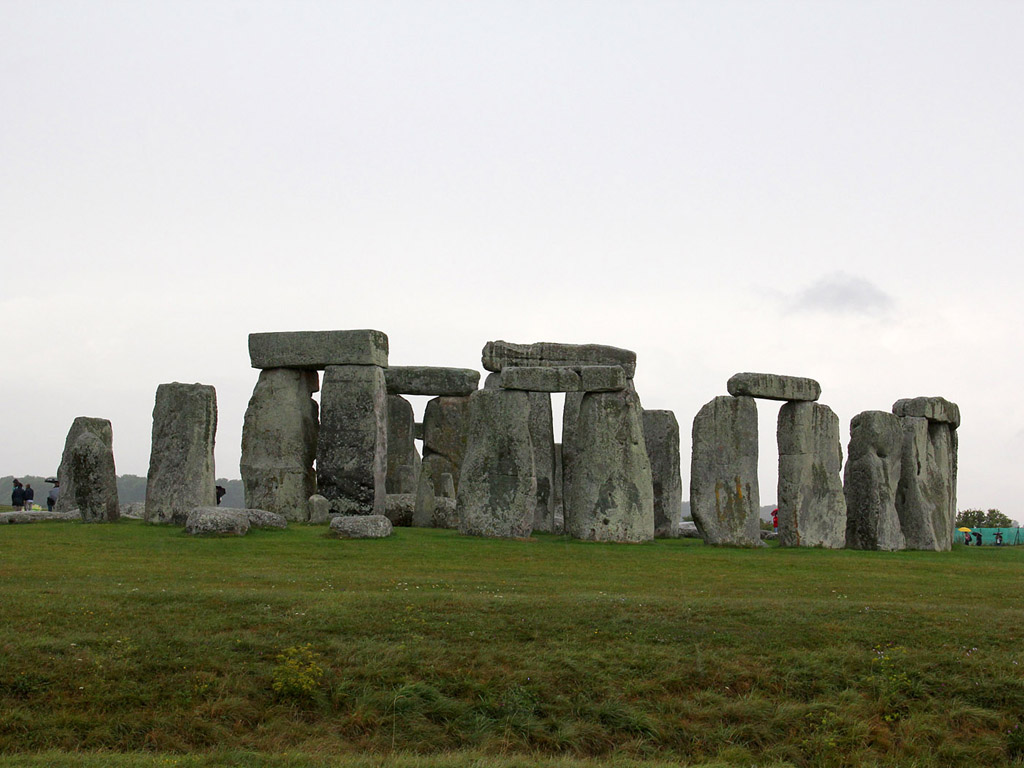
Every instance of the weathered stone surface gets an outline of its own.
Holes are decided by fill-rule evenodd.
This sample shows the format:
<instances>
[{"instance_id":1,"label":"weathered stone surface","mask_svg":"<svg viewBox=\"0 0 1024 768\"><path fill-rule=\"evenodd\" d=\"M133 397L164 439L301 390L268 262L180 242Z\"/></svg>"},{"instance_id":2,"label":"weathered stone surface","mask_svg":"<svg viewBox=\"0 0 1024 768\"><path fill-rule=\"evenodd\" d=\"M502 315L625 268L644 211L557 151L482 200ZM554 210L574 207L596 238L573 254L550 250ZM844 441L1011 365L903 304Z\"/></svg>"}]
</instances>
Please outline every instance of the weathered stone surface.
<instances>
[{"instance_id":1,"label":"weathered stone surface","mask_svg":"<svg viewBox=\"0 0 1024 768\"><path fill-rule=\"evenodd\" d=\"M251 525L246 510L223 508L213 506L193 508L186 517L185 524L185 532L194 535L246 535Z\"/></svg>"},{"instance_id":2,"label":"weathered stone surface","mask_svg":"<svg viewBox=\"0 0 1024 768\"><path fill-rule=\"evenodd\" d=\"M441 529L448 529L457 530L459 526L459 520L457 510L457 499L446 497L436 497L435 502L435 508L433 520L433 527Z\"/></svg>"},{"instance_id":3,"label":"weathered stone surface","mask_svg":"<svg viewBox=\"0 0 1024 768\"><path fill-rule=\"evenodd\" d=\"M331 520L330 527L331 534L336 537L349 539L362 538L383 538L391 535L394 529L391 522L385 515L362 515L358 516L338 515Z\"/></svg>"},{"instance_id":4,"label":"weathered stone surface","mask_svg":"<svg viewBox=\"0 0 1024 768\"><path fill-rule=\"evenodd\" d=\"M580 375L581 387L582 392L604 392L619 391L627 388L627 378L624 369L620 366L589 365L580 367L578 371Z\"/></svg>"},{"instance_id":5,"label":"weathered stone surface","mask_svg":"<svg viewBox=\"0 0 1024 768\"><path fill-rule=\"evenodd\" d=\"M931 421L923 417L901 417L903 432L901 470L895 501L897 513L907 549L942 551L950 550L953 541L956 513L956 498L954 474L956 465L955 430L951 422Z\"/></svg>"},{"instance_id":6,"label":"weathered stone surface","mask_svg":"<svg viewBox=\"0 0 1024 768\"><path fill-rule=\"evenodd\" d=\"M500 388L544 393L557 392L574 392L581 391L580 377L575 369L564 367L507 367L501 373L498 381Z\"/></svg>"},{"instance_id":7,"label":"weathered stone surface","mask_svg":"<svg viewBox=\"0 0 1024 768\"><path fill-rule=\"evenodd\" d=\"M847 463L844 474L844 488L847 506L846 546L853 549L872 550L900 550L905 548L905 539L901 529L895 503L896 494L901 474L903 430L899 417L882 411L866 411L854 417L851 421Z\"/></svg>"},{"instance_id":8,"label":"weathered stone surface","mask_svg":"<svg viewBox=\"0 0 1024 768\"><path fill-rule=\"evenodd\" d=\"M319 387L317 372L295 369L274 368L261 370L245 414L242 431L240 470L244 488L245 503L248 508L261 509L277 513L292 521L308 521L307 500L317 490L316 475L313 465L316 458L318 435L318 406L311 396Z\"/></svg>"},{"instance_id":9,"label":"weathered stone surface","mask_svg":"<svg viewBox=\"0 0 1024 768\"><path fill-rule=\"evenodd\" d=\"M411 403L399 395L387 395L388 414L387 423L387 454L386 489L389 494L415 492L415 482L407 491L403 487L403 472L407 467L417 478L420 470L420 456L416 447L414 430L415 420Z\"/></svg>"},{"instance_id":10,"label":"weathered stone surface","mask_svg":"<svg viewBox=\"0 0 1024 768\"><path fill-rule=\"evenodd\" d=\"M527 393L513 390L485 390L478 391L470 397L470 425L466 451L457 490L457 508L460 533L488 537L524 538L529 536L533 526L537 489L529 425L529 399Z\"/></svg>"},{"instance_id":11,"label":"weathered stone surface","mask_svg":"<svg viewBox=\"0 0 1024 768\"><path fill-rule=\"evenodd\" d=\"M695 523L692 521L682 521L679 526L678 531L678 536L681 538L703 538Z\"/></svg>"},{"instance_id":12,"label":"weathered stone surface","mask_svg":"<svg viewBox=\"0 0 1024 768\"><path fill-rule=\"evenodd\" d=\"M330 518L330 502L324 497L318 494L310 495L307 503L308 515L308 521L313 524L325 524L329 522Z\"/></svg>"},{"instance_id":13,"label":"weathered stone surface","mask_svg":"<svg viewBox=\"0 0 1024 768\"><path fill-rule=\"evenodd\" d=\"M271 511L260 509L249 508L242 510L250 521L250 527L263 529L264 528L283 529L287 528L288 522L285 516Z\"/></svg>"},{"instance_id":14,"label":"weathered stone surface","mask_svg":"<svg viewBox=\"0 0 1024 768\"><path fill-rule=\"evenodd\" d=\"M451 473L441 473L441 487L439 496L445 498L450 498L454 499L456 495L454 479Z\"/></svg>"},{"instance_id":15,"label":"weathered stone surface","mask_svg":"<svg viewBox=\"0 0 1024 768\"><path fill-rule=\"evenodd\" d=\"M682 513L681 458L680 451L680 432L678 422L673 412L668 410L643 410L644 439L652 473L655 532L655 537L676 538Z\"/></svg>"},{"instance_id":16,"label":"weathered stone surface","mask_svg":"<svg viewBox=\"0 0 1024 768\"><path fill-rule=\"evenodd\" d=\"M902 417L918 417L925 418L930 421L950 424L954 429L960 426L960 411L958 405L941 397L918 397L898 400L893 404L892 410L895 415Z\"/></svg>"},{"instance_id":17,"label":"weathered stone surface","mask_svg":"<svg viewBox=\"0 0 1024 768\"><path fill-rule=\"evenodd\" d=\"M546 367L572 367L588 365L617 365L623 368L628 378L632 378L635 372L636 352L609 346L590 344L579 345L548 342L540 342L529 344L517 344L498 340L487 342L483 350L482 359L484 370L499 372L505 368L514 366L525 367L541 366Z\"/></svg>"},{"instance_id":18,"label":"weathered stone surface","mask_svg":"<svg viewBox=\"0 0 1024 768\"><path fill-rule=\"evenodd\" d=\"M779 472L778 477L778 539L781 546L798 546L832 548L844 548L846 535L846 503L841 479L842 453L838 416L827 406L811 402L787 402L780 409L778 419Z\"/></svg>"},{"instance_id":19,"label":"weathered stone surface","mask_svg":"<svg viewBox=\"0 0 1024 768\"><path fill-rule=\"evenodd\" d=\"M424 414L423 458L420 472L428 477L437 493L442 488L441 475L446 472L452 474L458 489L461 467L466 448L469 414L469 397L436 397L427 402Z\"/></svg>"},{"instance_id":20,"label":"weathered stone surface","mask_svg":"<svg viewBox=\"0 0 1024 768\"><path fill-rule=\"evenodd\" d=\"M149 522L183 525L191 511L198 507L216 507L214 448L217 420L216 392L213 386L198 384L168 383L158 385L153 413L152 444L146 491L146 518Z\"/></svg>"},{"instance_id":21,"label":"weathered stone surface","mask_svg":"<svg viewBox=\"0 0 1024 768\"><path fill-rule=\"evenodd\" d=\"M19 524L41 522L69 522L81 519L78 509L72 509L67 512L47 511L32 512L16 511L0 513L0 525L13 524Z\"/></svg>"},{"instance_id":22,"label":"weathered stone surface","mask_svg":"<svg viewBox=\"0 0 1024 768\"><path fill-rule=\"evenodd\" d=\"M753 398L720 396L701 407L693 422L690 494L691 514L705 542L713 545L759 546L759 492L757 468L758 450L758 425L756 405Z\"/></svg>"},{"instance_id":23,"label":"weathered stone surface","mask_svg":"<svg viewBox=\"0 0 1024 768\"><path fill-rule=\"evenodd\" d=\"M106 419L89 417L75 417L67 435L57 476L60 483L60 493L54 507L54 512L67 512L76 508L74 481L70 474L70 455L72 447L77 439L85 432L92 432L112 451L112 429L110 421Z\"/></svg>"},{"instance_id":24,"label":"weathered stone surface","mask_svg":"<svg viewBox=\"0 0 1024 768\"><path fill-rule=\"evenodd\" d=\"M553 533L561 533L564 529L564 506L563 483L562 443L555 443L554 448L554 455L555 465L553 481L552 495L554 515L554 520Z\"/></svg>"},{"instance_id":25,"label":"weathered stone surface","mask_svg":"<svg viewBox=\"0 0 1024 768\"><path fill-rule=\"evenodd\" d=\"M727 391L734 396L745 396L771 400L792 401L815 401L820 397L821 389L820 384L814 379L773 374L744 372L735 374L727 381Z\"/></svg>"},{"instance_id":26,"label":"weathered stone surface","mask_svg":"<svg viewBox=\"0 0 1024 768\"><path fill-rule=\"evenodd\" d=\"M397 487L395 492L401 494L415 494L417 489L419 473L419 464L418 461L415 467L407 465L399 467Z\"/></svg>"},{"instance_id":27,"label":"weathered stone surface","mask_svg":"<svg viewBox=\"0 0 1024 768\"><path fill-rule=\"evenodd\" d=\"M574 538L595 541L642 542L654 537L654 504L652 475L643 433L643 410L635 391L625 390L620 392L588 393L582 397L576 429L572 484L564 500L565 532Z\"/></svg>"},{"instance_id":28,"label":"weathered stone surface","mask_svg":"<svg viewBox=\"0 0 1024 768\"><path fill-rule=\"evenodd\" d=\"M389 493L386 497L385 504L385 515L394 526L407 527L412 526L416 502L416 494L408 493L399 493L393 494Z\"/></svg>"},{"instance_id":29,"label":"weathered stone surface","mask_svg":"<svg viewBox=\"0 0 1024 768\"><path fill-rule=\"evenodd\" d=\"M92 432L84 430L71 448L69 475L73 485L75 502L83 522L116 522L120 516L116 482L116 473L111 449L102 439Z\"/></svg>"},{"instance_id":30,"label":"weathered stone surface","mask_svg":"<svg viewBox=\"0 0 1024 768\"><path fill-rule=\"evenodd\" d=\"M388 363L388 336L382 332L374 330L340 330L336 331L318 331L251 333L248 340L252 368L290 368L322 370L329 366L352 365L369 365L386 367Z\"/></svg>"},{"instance_id":31,"label":"weathered stone surface","mask_svg":"<svg viewBox=\"0 0 1024 768\"><path fill-rule=\"evenodd\" d=\"M571 494L573 464L575 456L576 430L579 417L580 406L582 402L583 393L567 393L564 398L562 425L562 446L561 450L562 470L562 490L563 512L564 516L566 502Z\"/></svg>"},{"instance_id":32,"label":"weathered stone surface","mask_svg":"<svg viewBox=\"0 0 1024 768\"><path fill-rule=\"evenodd\" d=\"M387 451L387 404L383 369L376 366L327 366L323 379L321 398L321 418L317 455L318 493L329 500L332 514L364 515L383 514L385 507Z\"/></svg>"},{"instance_id":33,"label":"weathered stone surface","mask_svg":"<svg viewBox=\"0 0 1024 768\"><path fill-rule=\"evenodd\" d=\"M501 379L502 377L500 372L492 372L486 376L483 387L485 389L496 389L501 388Z\"/></svg>"},{"instance_id":34,"label":"weathered stone surface","mask_svg":"<svg viewBox=\"0 0 1024 768\"><path fill-rule=\"evenodd\" d=\"M120 517L131 519L145 519L145 502L130 502L120 505Z\"/></svg>"},{"instance_id":35,"label":"weathered stone surface","mask_svg":"<svg viewBox=\"0 0 1024 768\"><path fill-rule=\"evenodd\" d=\"M395 395L458 396L468 396L479 387L480 373L472 369L420 366L390 366L385 372L388 394Z\"/></svg>"},{"instance_id":36,"label":"weathered stone surface","mask_svg":"<svg viewBox=\"0 0 1024 768\"><path fill-rule=\"evenodd\" d=\"M533 531L551 532L555 531L554 510L554 481L555 469L553 419L551 397L547 392L528 392L529 410L529 427L537 485L536 505L533 523Z\"/></svg>"},{"instance_id":37,"label":"weathered stone surface","mask_svg":"<svg viewBox=\"0 0 1024 768\"><path fill-rule=\"evenodd\" d=\"M421 472L417 489L412 526L417 527L434 527L434 517L436 506L436 499L433 484L426 472Z\"/></svg>"}]
</instances>

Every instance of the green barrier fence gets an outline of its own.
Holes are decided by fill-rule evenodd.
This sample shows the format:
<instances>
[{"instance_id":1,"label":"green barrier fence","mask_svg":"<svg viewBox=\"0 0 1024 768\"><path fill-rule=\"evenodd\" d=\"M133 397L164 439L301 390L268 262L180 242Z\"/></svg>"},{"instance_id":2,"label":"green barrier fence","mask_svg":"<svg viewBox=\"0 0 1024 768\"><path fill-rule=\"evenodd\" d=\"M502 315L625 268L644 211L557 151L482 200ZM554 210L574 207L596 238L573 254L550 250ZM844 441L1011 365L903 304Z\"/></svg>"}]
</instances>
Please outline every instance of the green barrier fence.
<instances>
[{"instance_id":1,"label":"green barrier fence","mask_svg":"<svg viewBox=\"0 0 1024 768\"><path fill-rule=\"evenodd\" d=\"M972 536L971 544L975 546L976 538L973 534L975 532L982 534L982 546L992 546L996 544L996 532L1002 532L1002 546L1024 546L1024 528L971 528ZM958 530L954 532L954 542L960 544L964 544L964 533Z\"/></svg>"}]
</instances>

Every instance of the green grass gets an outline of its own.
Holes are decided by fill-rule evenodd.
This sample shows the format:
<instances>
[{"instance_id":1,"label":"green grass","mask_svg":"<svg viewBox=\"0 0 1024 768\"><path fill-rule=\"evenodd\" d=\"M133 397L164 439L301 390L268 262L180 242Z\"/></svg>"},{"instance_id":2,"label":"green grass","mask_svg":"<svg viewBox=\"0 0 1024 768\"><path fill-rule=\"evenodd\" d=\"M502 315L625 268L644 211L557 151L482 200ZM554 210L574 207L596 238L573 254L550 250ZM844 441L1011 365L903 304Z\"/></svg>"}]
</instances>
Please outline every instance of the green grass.
<instances>
[{"instance_id":1,"label":"green grass","mask_svg":"<svg viewBox=\"0 0 1024 768\"><path fill-rule=\"evenodd\" d=\"M283 532L257 531L238 539L192 539L177 529L124 520L116 525L41 523L0 528L0 765L283 766L558 766L752 765L825 766L895 765L936 766L1004 765L1024 756L1024 601L1024 548L957 548L951 553L715 549L685 539L634 546L583 543L546 535L528 543L474 539L446 531L400 529L387 541L342 541L323 538L323 528L297 526Z\"/></svg>"}]
</instances>

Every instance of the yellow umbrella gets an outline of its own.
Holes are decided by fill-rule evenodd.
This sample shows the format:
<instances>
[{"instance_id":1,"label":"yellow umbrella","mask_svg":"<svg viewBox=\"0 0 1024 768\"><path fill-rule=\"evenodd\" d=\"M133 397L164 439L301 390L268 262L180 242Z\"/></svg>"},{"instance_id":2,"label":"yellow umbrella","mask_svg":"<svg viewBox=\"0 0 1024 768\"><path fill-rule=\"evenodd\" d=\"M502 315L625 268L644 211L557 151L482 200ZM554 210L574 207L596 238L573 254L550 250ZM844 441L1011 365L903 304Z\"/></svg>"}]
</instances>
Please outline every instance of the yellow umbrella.
<instances>
[{"instance_id":1,"label":"yellow umbrella","mask_svg":"<svg viewBox=\"0 0 1024 768\"><path fill-rule=\"evenodd\" d=\"M971 532L972 530L971 528L965 527L961 527L957 529L957 530L961 532Z\"/></svg>"}]
</instances>

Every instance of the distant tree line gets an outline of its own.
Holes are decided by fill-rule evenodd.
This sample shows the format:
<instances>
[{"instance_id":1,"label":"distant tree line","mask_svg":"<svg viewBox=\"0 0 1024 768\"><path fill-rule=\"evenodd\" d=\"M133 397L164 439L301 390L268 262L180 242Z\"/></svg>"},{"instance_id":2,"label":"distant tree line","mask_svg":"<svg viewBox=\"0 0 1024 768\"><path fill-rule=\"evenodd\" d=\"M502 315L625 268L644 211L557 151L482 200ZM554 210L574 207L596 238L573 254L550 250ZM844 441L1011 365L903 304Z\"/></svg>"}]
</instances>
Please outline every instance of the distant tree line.
<instances>
[{"instance_id":1,"label":"distant tree line","mask_svg":"<svg viewBox=\"0 0 1024 768\"><path fill-rule=\"evenodd\" d=\"M135 475L128 474L117 476L118 501L122 504L145 501L147 478ZM244 508L245 507L242 480L231 480L219 477L215 482L226 489L226 493L221 502L221 506ZM17 478L24 484L30 484L35 492L35 502L45 509L47 493L54 486L46 481L46 476L21 475ZM0 505L10 505L14 476L0 477Z\"/></svg>"},{"instance_id":2,"label":"distant tree line","mask_svg":"<svg viewBox=\"0 0 1024 768\"><path fill-rule=\"evenodd\" d=\"M1013 528L1018 527L1018 523L997 509L989 509L985 511L978 509L967 509L958 512L956 518L956 527L983 528Z\"/></svg>"}]
</instances>

